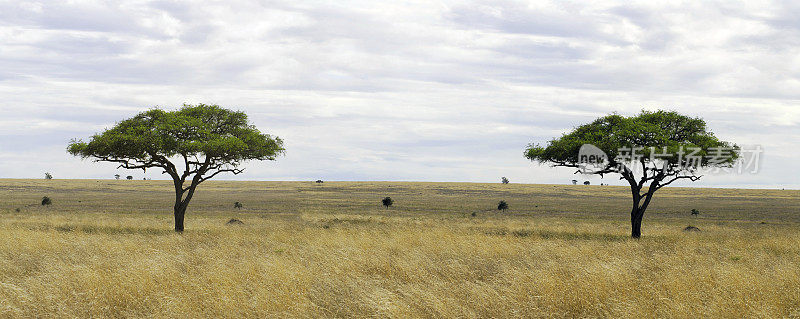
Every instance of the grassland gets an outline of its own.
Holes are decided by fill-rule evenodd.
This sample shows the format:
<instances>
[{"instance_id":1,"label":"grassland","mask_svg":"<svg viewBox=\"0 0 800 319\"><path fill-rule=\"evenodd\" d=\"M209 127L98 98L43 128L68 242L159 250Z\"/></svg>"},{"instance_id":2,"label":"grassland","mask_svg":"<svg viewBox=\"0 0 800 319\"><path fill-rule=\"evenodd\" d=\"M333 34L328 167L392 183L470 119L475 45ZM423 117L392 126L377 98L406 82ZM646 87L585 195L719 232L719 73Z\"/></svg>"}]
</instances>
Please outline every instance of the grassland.
<instances>
[{"instance_id":1,"label":"grassland","mask_svg":"<svg viewBox=\"0 0 800 319\"><path fill-rule=\"evenodd\" d=\"M628 239L629 190L621 187L454 183L248 182L210 181L200 187L189 209L184 234L172 233L171 186L166 181L66 180L0 180L0 317L492 317L603 317L626 318L657 317L683 318L708 317L740 318L800 317L800 191L671 188L660 191L645 217L641 241ZM382 207L379 199L390 195L396 202L389 210ZM512 209L503 213L494 209L499 200L506 200ZM699 234L680 231L688 224L701 228ZM229 218L241 219L245 225L225 226ZM53 206L39 205L42 196L52 197ZM699 208L701 215L693 218L688 211ZM245 205L240 211L232 207L235 200Z\"/></svg>"}]
</instances>

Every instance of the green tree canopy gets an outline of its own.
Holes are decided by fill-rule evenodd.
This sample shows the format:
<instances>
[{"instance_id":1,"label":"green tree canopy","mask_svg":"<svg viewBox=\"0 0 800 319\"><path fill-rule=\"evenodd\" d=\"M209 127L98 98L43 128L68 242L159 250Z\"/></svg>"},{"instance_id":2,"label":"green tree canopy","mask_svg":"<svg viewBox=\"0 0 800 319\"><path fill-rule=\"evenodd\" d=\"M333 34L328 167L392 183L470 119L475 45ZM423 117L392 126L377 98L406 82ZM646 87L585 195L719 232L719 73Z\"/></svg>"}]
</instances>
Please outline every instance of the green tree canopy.
<instances>
[{"instance_id":1,"label":"green tree canopy","mask_svg":"<svg viewBox=\"0 0 800 319\"><path fill-rule=\"evenodd\" d=\"M226 109L216 105L197 104L199 105L186 105L175 111L152 109L120 122L112 128L91 137L89 143L78 140L71 141L67 149L70 154L84 158L93 158L97 161L118 163L120 168L145 170L149 168L161 169L173 179L176 193L175 215L176 219L176 231L183 231L183 216L197 185L221 173L239 174L243 172L239 165L248 160L273 160L284 151L282 140L260 132L255 126L249 124L246 113Z\"/></svg>"},{"instance_id":2,"label":"green tree canopy","mask_svg":"<svg viewBox=\"0 0 800 319\"><path fill-rule=\"evenodd\" d=\"M627 117L617 114L613 114L599 118L590 123L579 126L570 132L548 142L546 146L535 144L529 145L525 152L525 157L531 160L556 166L577 168L579 173L600 175L617 173L630 184L633 196L632 223L632 236L636 238L640 237L641 219L654 193L659 189L679 180L688 180L695 181L701 179L700 169L704 167L730 167L737 161L739 148L737 146L719 139L708 129L704 120L669 111L642 111L639 115ZM585 155L587 149L595 149L601 151L607 156L603 161L591 162L580 155Z\"/></svg>"}]
</instances>

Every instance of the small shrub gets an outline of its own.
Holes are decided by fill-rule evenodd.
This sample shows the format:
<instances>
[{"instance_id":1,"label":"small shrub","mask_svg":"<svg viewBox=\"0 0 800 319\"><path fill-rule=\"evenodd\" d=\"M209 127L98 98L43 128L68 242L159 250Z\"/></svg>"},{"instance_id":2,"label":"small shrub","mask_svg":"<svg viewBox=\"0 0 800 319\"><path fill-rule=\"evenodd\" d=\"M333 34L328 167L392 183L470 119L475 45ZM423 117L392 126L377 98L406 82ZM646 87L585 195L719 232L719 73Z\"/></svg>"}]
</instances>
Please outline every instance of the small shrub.
<instances>
[{"instance_id":1,"label":"small shrub","mask_svg":"<svg viewBox=\"0 0 800 319\"><path fill-rule=\"evenodd\" d=\"M325 182L321 180L316 180L316 183L320 184Z\"/></svg>"},{"instance_id":2,"label":"small shrub","mask_svg":"<svg viewBox=\"0 0 800 319\"><path fill-rule=\"evenodd\" d=\"M477 215L477 213L476 212L472 212L471 215L472 217L476 217Z\"/></svg>"},{"instance_id":3,"label":"small shrub","mask_svg":"<svg viewBox=\"0 0 800 319\"><path fill-rule=\"evenodd\" d=\"M244 223L240 220L233 218L226 222L226 225L244 225Z\"/></svg>"},{"instance_id":4,"label":"small shrub","mask_svg":"<svg viewBox=\"0 0 800 319\"><path fill-rule=\"evenodd\" d=\"M501 177L501 180L502 184L508 184L509 182L508 178L504 177Z\"/></svg>"},{"instance_id":5,"label":"small shrub","mask_svg":"<svg viewBox=\"0 0 800 319\"><path fill-rule=\"evenodd\" d=\"M393 201L390 197L386 197L382 199L382 205L386 207L387 209L391 206L393 205Z\"/></svg>"},{"instance_id":6,"label":"small shrub","mask_svg":"<svg viewBox=\"0 0 800 319\"><path fill-rule=\"evenodd\" d=\"M133 180L133 176L130 176L130 175L125 178L128 180Z\"/></svg>"},{"instance_id":7,"label":"small shrub","mask_svg":"<svg viewBox=\"0 0 800 319\"><path fill-rule=\"evenodd\" d=\"M15 211L16 212L18 213L22 211L21 210L20 208L16 208Z\"/></svg>"},{"instance_id":8,"label":"small shrub","mask_svg":"<svg viewBox=\"0 0 800 319\"><path fill-rule=\"evenodd\" d=\"M702 231L698 228L694 226L688 226L683 229L684 232L699 232Z\"/></svg>"},{"instance_id":9,"label":"small shrub","mask_svg":"<svg viewBox=\"0 0 800 319\"><path fill-rule=\"evenodd\" d=\"M52 177L51 173L47 172L45 174L45 179L48 180L49 180L53 179L53 175Z\"/></svg>"},{"instance_id":10,"label":"small shrub","mask_svg":"<svg viewBox=\"0 0 800 319\"><path fill-rule=\"evenodd\" d=\"M509 208L508 204L505 201L501 200L498 204L497 209L500 210L504 211Z\"/></svg>"},{"instance_id":11,"label":"small shrub","mask_svg":"<svg viewBox=\"0 0 800 319\"><path fill-rule=\"evenodd\" d=\"M695 216L699 215L700 212L698 211L700 210L694 209L691 210L691 215Z\"/></svg>"},{"instance_id":12,"label":"small shrub","mask_svg":"<svg viewBox=\"0 0 800 319\"><path fill-rule=\"evenodd\" d=\"M238 201L234 203L234 208L239 209L240 209L244 206L239 202Z\"/></svg>"},{"instance_id":13,"label":"small shrub","mask_svg":"<svg viewBox=\"0 0 800 319\"><path fill-rule=\"evenodd\" d=\"M43 206L50 205L52 204L52 200L47 196L44 196L41 201L41 205Z\"/></svg>"}]
</instances>

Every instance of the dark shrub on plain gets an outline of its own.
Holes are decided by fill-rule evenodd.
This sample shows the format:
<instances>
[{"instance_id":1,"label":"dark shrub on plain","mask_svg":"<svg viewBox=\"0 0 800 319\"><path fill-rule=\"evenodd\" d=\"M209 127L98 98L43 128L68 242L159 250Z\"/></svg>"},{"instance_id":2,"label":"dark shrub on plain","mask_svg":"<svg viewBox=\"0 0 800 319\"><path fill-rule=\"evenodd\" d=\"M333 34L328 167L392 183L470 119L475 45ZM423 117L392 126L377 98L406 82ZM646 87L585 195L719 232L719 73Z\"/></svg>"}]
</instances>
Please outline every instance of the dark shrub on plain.
<instances>
[{"instance_id":1,"label":"dark shrub on plain","mask_svg":"<svg viewBox=\"0 0 800 319\"><path fill-rule=\"evenodd\" d=\"M393 205L393 199L392 201L391 197L386 197L382 199L382 205L386 207L387 209L391 206Z\"/></svg>"},{"instance_id":2,"label":"dark shrub on plain","mask_svg":"<svg viewBox=\"0 0 800 319\"><path fill-rule=\"evenodd\" d=\"M504 201L501 200L498 204L497 209L500 210L504 211L508 209L509 208L508 204Z\"/></svg>"}]
</instances>

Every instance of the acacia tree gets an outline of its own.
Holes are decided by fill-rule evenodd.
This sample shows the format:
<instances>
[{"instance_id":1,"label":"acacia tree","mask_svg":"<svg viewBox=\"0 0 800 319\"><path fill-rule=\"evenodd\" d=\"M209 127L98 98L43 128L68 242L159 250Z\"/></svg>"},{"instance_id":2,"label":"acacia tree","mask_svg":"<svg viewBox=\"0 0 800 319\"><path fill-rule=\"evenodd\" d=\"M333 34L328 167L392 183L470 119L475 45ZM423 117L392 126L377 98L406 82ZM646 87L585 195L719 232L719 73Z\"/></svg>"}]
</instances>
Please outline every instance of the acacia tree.
<instances>
[{"instance_id":1,"label":"acacia tree","mask_svg":"<svg viewBox=\"0 0 800 319\"><path fill-rule=\"evenodd\" d=\"M226 109L215 105L199 104L195 106L185 105L177 111L166 111L159 109L152 109L120 122L110 129L95 135L87 142L72 140L68 147L68 153L85 158L93 158L97 161L119 163L119 168L146 170L150 168L160 169L171 177L174 183L175 196L174 213L176 232L183 232L185 213L198 185L222 173L240 174L244 170L238 167L246 160L273 160L284 151L282 139L259 132L257 128L249 124L246 113Z\"/></svg>"},{"instance_id":2,"label":"acacia tree","mask_svg":"<svg viewBox=\"0 0 800 319\"><path fill-rule=\"evenodd\" d=\"M719 140L707 127L704 119L689 117L676 112L662 111L643 111L638 115L629 117L613 114L599 118L588 124L582 125L543 146L532 144L526 149L525 156L530 160L562 167L579 168L576 173L604 175L612 173L621 174L620 179L625 180L629 183L633 200L631 212L631 237L641 238L641 225L644 214L656 191L679 180L697 181L701 178L700 169L706 167L730 167L737 161L739 148L731 143ZM593 149L597 152L586 152Z\"/></svg>"}]
</instances>

